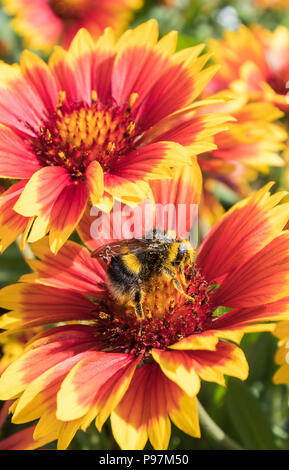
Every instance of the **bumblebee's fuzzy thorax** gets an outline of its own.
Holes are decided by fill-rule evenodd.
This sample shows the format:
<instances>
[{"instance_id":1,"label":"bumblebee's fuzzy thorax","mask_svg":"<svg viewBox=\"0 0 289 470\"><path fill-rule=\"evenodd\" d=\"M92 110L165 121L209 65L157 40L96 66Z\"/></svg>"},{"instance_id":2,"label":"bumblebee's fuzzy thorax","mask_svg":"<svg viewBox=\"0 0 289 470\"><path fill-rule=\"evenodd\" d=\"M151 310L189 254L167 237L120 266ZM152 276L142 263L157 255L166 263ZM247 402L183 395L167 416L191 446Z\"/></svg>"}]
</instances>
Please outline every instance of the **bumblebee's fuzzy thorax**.
<instances>
[{"instance_id":1,"label":"bumblebee's fuzzy thorax","mask_svg":"<svg viewBox=\"0 0 289 470\"><path fill-rule=\"evenodd\" d=\"M154 280L156 276L161 279L173 280L174 287L184 294L178 274L183 272L185 264L193 261L193 251L188 241L174 240L164 235L161 239L154 237L151 241L143 240L136 240L133 242L134 248L132 251L129 246L124 250L125 241L119 244L117 253L111 258L107 273L107 285L113 298L120 304L124 306L134 306L136 315L143 319L145 315L143 309L145 291L153 290Z\"/></svg>"}]
</instances>

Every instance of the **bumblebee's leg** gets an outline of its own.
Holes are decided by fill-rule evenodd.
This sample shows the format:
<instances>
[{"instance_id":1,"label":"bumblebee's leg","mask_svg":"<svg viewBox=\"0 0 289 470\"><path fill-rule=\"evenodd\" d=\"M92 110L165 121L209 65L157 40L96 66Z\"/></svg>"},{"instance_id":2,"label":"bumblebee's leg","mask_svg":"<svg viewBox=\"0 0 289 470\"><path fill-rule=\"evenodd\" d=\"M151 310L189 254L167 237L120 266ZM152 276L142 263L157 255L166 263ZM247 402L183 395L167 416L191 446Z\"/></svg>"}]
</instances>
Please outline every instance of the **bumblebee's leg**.
<instances>
[{"instance_id":1,"label":"bumblebee's leg","mask_svg":"<svg viewBox=\"0 0 289 470\"><path fill-rule=\"evenodd\" d=\"M173 271L167 266L166 266L163 268L165 273L170 277L172 278L176 287L188 300L193 301L193 298L185 293L180 283L176 277Z\"/></svg>"},{"instance_id":2,"label":"bumblebee's leg","mask_svg":"<svg viewBox=\"0 0 289 470\"><path fill-rule=\"evenodd\" d=\"M133 300L134 300L136 313L139 318L144 318L144 316L142 306L142 295L140 286L138 285L134 293Z\"/></svg>"},{"instance_id":3,"label":"bumblebee's leg","mask_svg":"<svg viewBox=\"0 0 289 470\"><path fill-rule=\"evenodd\" d=\"M177 265L180 276L183 281L185 281L185 274L184 267L184 263L180 262L181 263L177 263L179 264Z\"/></svg>"},{"instance_id":4,"label":"bumblebee's leg","mask_svg":"<svg viewBox=\"0 0 289 470\"><path fill-rule=\"evenodd\" d=\"M185 281L185 265L187 261L192 261L192 257L189 255L185 255L187 256L183 256L183 257L181 260L172 262L171 265L178 268L179 273L182 280Z\"/></svg>"}]
</instances>

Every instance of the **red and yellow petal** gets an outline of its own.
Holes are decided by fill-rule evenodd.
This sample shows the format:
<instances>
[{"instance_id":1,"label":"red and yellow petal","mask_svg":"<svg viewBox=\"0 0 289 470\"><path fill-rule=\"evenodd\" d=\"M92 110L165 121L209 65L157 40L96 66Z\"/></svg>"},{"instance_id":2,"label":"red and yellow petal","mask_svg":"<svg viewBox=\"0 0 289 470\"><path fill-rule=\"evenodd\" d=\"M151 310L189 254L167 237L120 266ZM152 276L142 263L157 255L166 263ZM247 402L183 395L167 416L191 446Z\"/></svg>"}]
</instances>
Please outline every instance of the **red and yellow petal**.
<instances>
[{"instance_id":1,"label":"red and yellow petal","mask_svg":"<svg viewBox=\"0 0 289 470\"><path fill-rule=\"evenodd\" d=\"M91 354L88 350L76 354L72 357L65 359L60 363L48 369L36 378L28 385L23 393L17 401L16 406L13 413L12 422L17 423L23 423L42 417L38 427L35 432L37 438L44 434L41 428L43 425L43 415L51 415L47 422L50 427L49 432L58 434L61 441L61 433L63 426L67 425L73 428L74 424L78 424L73 435L79 427L81 423L70 422L62 423L55 418L56 406L56 397L63 380L69 371L75 364Z\"/></svg>"},{"instance_id":2,"label":"red and yellow petal","mask_svg":"<svg viewBox=\"0 0 289 470\"><path fill-rule=\"evenodd\" d=\"M111 415L111 422L113 435L121 449L128 450L143 450L148 438L147 425L147 414L146 410L147 396L146 381L149 380L149 376L152 371L152 366L144 366L136 370L128 390L119 404Z\"/></svg>"},{"instance_id":3,"label":"red and yellow petal","mask_svg":"<svg viewBox=\"0 0 289 470\"><path fill-rule=\"evenodd\" d=\"M113 67L116 53L115 40L115 36L111 28L106 28L103 34L96 43L92 56L92 75L91 79L92 89L96 91L97 95L102 102L106 102L111 96L111 80Z\"/></svg>"},{"instance_id":4,"label":"red and yellow petal","mask_svg":"<svg viewBox=\"0 0 289 470\"><path fill-rule=\"evenodd\" d=\"M58 90L65 92L65 96L69 101L75 99L82 100L81 91L77 85L76 79L72 65L68 59L68 52L59 46L55 46L54 50L49 58L48 64L57 84Z\"/></svg>"},{"instance_id":5,"label":"red and yellow petal","mask_svg":"<svg viewBox=\"0 0 289 470\"><path fill-rule=\"evenodd\" d=\"M68 289L57 289L54 287L34 283L19 283L19 284L8 286L2 289L0 296L1 307L10 309L12 312L2 315L0 322L1 328L8 328L10 330L54 323L61 321L84 320L88 320L93 318L92 312L94 304L88 299L76 292L71 291Z\"/></svg>"},{"instance_id":6,"label":"red and yellow petal","mask_svg":"<svg viewBox=\"0 0 289 470\"><path fill-rule=\"evenodd\" d=\"M112 196L107 196L107 201L111 202L110 207L100 208L92 206L88 203L83 215L77 227L77 232L83 242L92 252L98 248L106 243L109 244L114 237L110 234L113 230L113 225L111 222L111 217L113 205ZM103 229L104 236L99 235L99 227L100 225ZM103 211L106 214L103 217Z\"/></svg>"},{"instance_id":7,"label":"red and yellow petal","mask_svg":"<svg viewBox=\"0 0 289 470\"><path fill-rule=\"evenodd\" d=\"M95 410L97 413L96 417L95 424L98 430L101 431L103 425L115 407L116 407L126 391L130 383L134 373L139 364L141 360L140 358L136 358L125 370L125 373L119 372L117 376L112 378L106 385L103 389L99 397L94 406ZM82 429L86 429L87 423L82 423Z\"/></svg>"},{"instance_id":8,"label":"red and yellow petal","mask_svg":"<svg viewBox=\"0 0 289 470\"><path fill-rule=\"evenodd\" d=\"M197 405L197 401L196 397L191 397L187 395L173 382L167 379L165 381L165 390L167 405L167 410L168 408L170 418L175 425L184 432L189 435L196 438L200 438L200 431L198 413Z\"/></svg>"},{"instance_id":9,"label":"red and yellow petal","mask_svg":"<svg viewBox=\"0 0 289 470\"><path fill-rule=\"evenodd\" d=\"M20 67L7 65L3 61L0 65L1 76L0 85L0 123L8 127L24 136L34 137L34 131L40 127L43 119L45 118L47 111L39 95L21 74Z\"/></svg>"},{"instance_id":10,"label":"red and yellow petal","mask_svg":"<svg viewBox=\"0 0 289 470\"><path fill-rule=\"evenodd\" d=\"M148 183L140 179L138 180L132 181L128 178L121 176L117 174L110 174L106 173L104 176L104 180L105 188L108 194L115 199L119 200L125 204L130 201L133 203L138 203L144 199L150 196L150 188Z\"/></svg>"},{"instance_id":11,"label":"red and yellow petal","mask_svg":"<svg viewBox=\"0 0 289 470\"><path fill-rule=\"evenodd\" d=\"M86 171L86 183L88 187L91 201L92 205L95 205L101 201L104 191L104 180L103 171L101 166L99 162L93 161L88 167Z\"/></svg>"},{"instance_id":12,"label":"red and yellow petal","mask_svg":"<svg viewBox=\"0 0 289 470\"><path fill-rule=\"evenodd\" d=\"M116 440L122 449L128 449L132 450L143 449L148 438L155 449L163 450L168 447L171 430L169 416L175 424L192 436L199 437L199 429L195 398L190 398L173 382L166 378L156 364L149 364L137 369L128 390L119 404L112 413L111 420L113 433ZM135 404L131 408L131 403Z\"/></svg>"},{"instance_id":13,"label":"red and yellow petal","mask_svg":"<svg viewBox=\"0 0 289 470\"><path fill-rule=\"evenodd\" d=\"M28 179L37 171L41 168L35 156L28 146L17 134L7 127L0 126L0 174L2 178L23 179Z\"/></svg>"},{"instance_id":14,"label":"red and yellow petal","mask_svg":"<svg viewBox=\"0 0 289 470\"><path fill-rule=\"evenodd\" d=\"M192 52L191 62L182 64L178 63L167 67L167 68L152 88L150 92L139 108L137 118L140 125L146 129L154 125L159 121L180 109L190 104L193 100L197 98L206 85L211 79L216 72L217 66L212 66L200 71L209 57L207 54L198 59L194 60L193 51Z\"/></svg>"},{"instance_id":15,"label":"red and yellow petal","mask_svg":"<svg viewBox=\"0 0 289 470\"><path fill-rule=\"evenodd\" d=\"M211 332L204 331L200 333L188 336L180 340L176 343L170 346L170 349L177 350L215 350L218 342L218 338L212 335L211 336Z\"/></svg>"},{"instance_id":16,"label":"red and yellow petal","mask_svg":"<svg viewBox=\"0 0 289 470\"><path fill-rule=\"evenodd\" d=\"M55 433L48 433L43 437L39 439L35 440L34 437L35 426L32 426L16 432L7 438L0 441L0 450L33 450L38 449L55 440L56 440L57 436Z\"/></svg>"},{"instance_id":17,"label":"red and yellow petal","mask_svg":"<svg viewBox=\"0 0 289 470\"><path fill-rule=\"evenodd\" d=\"M16 213L13 208L15 204L22 192L26 185L27 181L20 181L11 186L7 191L0 194L0 252L3 252L11 243L15 241L20 234L29 226L30 219Z\"/></svg>"},{"instance_id":18,"label":"red and yellow petal","mask_svg":"<svg viewBox=\"0 0 289 470\"><path fill-rule=\"evenodd\" d=\"M96 417L101 411L105 416L104 422L113 407L120 401L128 386L134 371L139 361L133 355L103 352L95 352L72 368L62 383L57 396L57 418L62 421L71 421L85 416L92 408ZM111 404L105 400L101 400L104 394L108 400L110 395ZM109 410L103 410L108 406Z\"/></svg>"},{"instance_id":19,"label":"red and yellow petal","mask_svg":"<svg viewBox=\"0 0 289 470\"><path fill-rule=\"evenodd\" d=\"M226 341L219 341L215 351L210 351L202 350L198 351L186 352L194 362L196 371L202 380L216 382L222 385L225 385L224 375L232 376L244 380L247 378L249 371L248 364L245 356L242 350L235 345Z\"/></svg>"},{"instance_id":20,"label":"red and yellow petal","mask_svg":"<svg viewBox=\"0 0 289 470\"><path fill-rule=\"evenodd\" d=\"M92 88L91 83L91 77L92 55L94 48L94 42L89 32L82 27L75 35L68 50L66 58L66 62L71 65L73 72L76 88L74 98L85 102L91 105L91 92ZM66 90L65 86L63 89Z\"/></svg>"},{"instance_id":21,"label":"red and yellow petal","mask_svg":"<svg viewBox=\"0 0 289 470\"><path fill-rule=\"evenodd\" d=\"M136 93L143 100L151 89L154 84L163 72L168 63L168 58L166 53L157 48L158 32L158 24L156 20L152 19L147 22L137 27L133 30L126 31L119 40L116 46L118 51L113 68L112 75L112 96L116 99L117 103L122 104L128 100L132 93ZM146 79L150 73L150 80Z\"/></svg>"},{"instance_id":22,"label":"red and yellow petal","mask_svg":"<svg viewBox=\"0 0 289 470\"><path fill-rule=\"evenodd\" d=\"M49 245L48 237L47 237L31 245L32 251L39 260L32 259L27 261L30 266L37 275L35 282L56 288L65 289L87 295L94 296L99 295L96 293L102 291L106 275L103 265L97 259L93 258L88 250L75 242L67 241L55 257L51 252ZM31 278L28 276L22 276L22 281L27 281Z\"/></svg>"},{"instance_id":23,"label":"red and yellow petal","mask_svg":"<svg viewBox=\"0 0 289 470\"><path fill-rule=\"evenodd\" d=\"M55 80L47 64L37 55L26 49L21 55L20 64L22 73L25 78L30 85L40 97L48 112L50 113L55 111L55 108L58 102L58 91Z\"/></svg>"},{"instance_id":24,"label":"red and yellow petal","mask_svg":"<svg viewBox=\"0 0 289 470\"><path fill-rule=\"evenodd\" d=\"M229 271L233 272L236 268L241 266L272 241L275 237L279 235L287 222L289 206L287 208L287 203L276 206L279 202L287 193L282 191L271 196L268 190L272 184L270 183L252 195L236 204L231 208L213 228L202 244L199 251L197 259L197 263L201 268L203 273L208 281L222 279Z\"/></svg>"},{"instance_id":25,"label":"red and yellow petal","mask_svg":"<svg viewBox=\"0 0 289 470\"><path fill-rule=\"evenodd\" d=\"M69 173L62 167L49 166L40 169L35 173L27 183L19 198L14 206L14 210L20 214L26 216L38 216L32 228L32 232L29 236L29 241L35 241L39 238L42 238L50 228L50 243L51 249L55 254L71 234L81 217L85 209L88 198L88 192L84 184L80 182L71 182Z\"/></svg>"},{"instance_id":26,"label":"red and yellow petal","mask_svg":"<svg viewBox=\"0 0 289 470\"><path fill-rule=\"evenodd\" d=\"M243 380L247 378L248 372L248 365L243 352L236 346L231 343L219 340L214 351L210 351L205 349L201 350L183 351L179 350L167 351L162 351L154 349L152 353L154 359L160 366L163 372L168 378L176 383L188 396L194 396L198 393L200 385L199 377L204 380L216 382L222 385L225 385L224 374L237 377Z\"/></svg>"},{"instance_id":27,"label":"red and yellow petal","mask_svg":"<svg viewBox=\"0 0 289 470\"><path fill-rule=\"evenodd\" d=\"M261 250L253 256L225 279L213 297L216 305L223 305L229 307L251 307L272 302L277 301L285 297L287 293L287 284L289 277L288 269L289 265L289 236L288 232L284 232L273 240Z\"/></svg>"},{"instance_id":28,"label":"red and yellow petal","mask_svg":"<svg viewBox=\"0 0 289 470\"><path fill-rule=\"evenodd\" d=\"M71 325L52 329L41 334L28 346L26 352L18 359L11 364L3 373L0 380L0 393L1 399L5 400L17 397L30 385L32 387L35 380L43 374L59 364L61 364L70 359L77 360L77 356L88 351L95 344L93 332L93 328L83 325ZM27 392L20 405L28 398L32 396ZM20 409L18 404L18 410Z\"/></svg>"},{"instance_id":29,"label":"red and yellow petal","mask_svg":"<svg viewBox=\"0 0 289 470\"><path fill-rule=\"evenodd\" d=\"M191 154L183 147L179 143L169 142L159 142L147 145L130 153L127 158L126 162L116 162L112 167L112 173L115 175L114 178L126 179L137 182L144 179L160 179L170 177L169 167L174 167L187 165L191 165ZM105 186L107 186L108 182L112 175L105 174ZM110 187L105 189L110 191Z\"/></svg>"},{"instance_id":30,"label":"red and yellow petal","mask_svg":"<svg viewBox=\"0 0 289 470\"><path fill-rule=\"evenodd\" d=\"M153 197L156 207L154 224L160 227L164 224L162 228L175 233L178 238L186 239L197 219L198 213L198 204L200 203L202 187L202 174L199 166L197 160L192 160L192 165L179 167L172 172L172 179L151 181L150 186L152 190ZM166 207L173 207L173 213L171 219L166 220L163 213ZM143 209L145 214L145 203ZM160 212L157 211L159 206Z\"/></svg>"},{"instance_id":31,"label":"red and yellow petal","mask_svg":"<svg viewBox=\"0 0 289 470\"><path fill-rule=\"evenodd\" d=\"M168 129L164 132L158 135L153 140L168 141L174 141L189 148L192 154L198 154L213 150L216 148L216 144L213 143L211 137L220 132L227 130L228 127L227 122L232 119L227 115L219 113L214 113L200 116L195 113L190 113L194 115L191 115L188 111L188 115L182 119L176 119L172 128ZM163 129L157 125L159 132ZM166 124L164 121L163 125L166 129Z\"/></svg>"},{"instance_id":32,"label":"red and yellow petal","mask_svg":"<svg viewBox=\"0 0 289 470\"><path fill-rule=\"evenodd\" d=\"M14 207L15 211L24 216L28 217L37 215L40 216L47 213L50 214L53 205L62 191L70 182L70 176L65 168L53 166L48 166L42 168L36 172L35 172L26 185L20 197Z\"/></svg>"},{"instance_id":33,"label":"red and yellow petal","mask_svg":"<svg viewBox=\"0 0 289 470\"><path fill-rule=\"evenodd\" d=\"M198 376L194 368L193 362L190 360L190 356L187 352L181 351L165 351L153 349L152 354L153 359L158 363L162 371L167 377L178 385L187 395L191 396L195 396L199 392L200 386L200 381Z\"/></svg>"},{"instance_id":34,"label":"red and yellow petal","mask_svg":"<svg viewBox=\"0 0 289 470\"><path fill-rule=\"evenodd\" d=\"M53 206L50 219L50 231L49 238L51 250L55 255L66 241L76 227L84 212L88 199L88 190L82 182L71 182L63 188L62 192L59 195Z\"/></svg>"},{"instance_id":35,"label":"red and yellow petal","mask_svg":"<svg viewBox=\"0 0 289 470\"><path fill-rule=\"evenodd\" d=\"M265 324L261 324L257 322L269 322L289 319L288 318L288 313L289 297L284 297L278 301L266 304L262 304L256 306L233 309L226 313L225 313L214 321L214 329L217 331L221 330L221 337L224 332L232 332L236 331L243 332L263 331L271 330L275 323Z\"/></svg>"}]
</instances>

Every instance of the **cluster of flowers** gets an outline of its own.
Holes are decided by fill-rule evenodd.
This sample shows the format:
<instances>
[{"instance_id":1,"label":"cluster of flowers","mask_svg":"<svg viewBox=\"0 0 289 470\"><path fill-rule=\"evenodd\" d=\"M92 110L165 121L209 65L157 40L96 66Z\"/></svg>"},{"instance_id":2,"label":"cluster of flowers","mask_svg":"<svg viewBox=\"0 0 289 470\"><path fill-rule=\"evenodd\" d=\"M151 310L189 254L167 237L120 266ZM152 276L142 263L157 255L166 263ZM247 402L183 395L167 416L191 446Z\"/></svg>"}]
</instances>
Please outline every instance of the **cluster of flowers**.
<instances>
[{"instance_id":1,"label":"cluster of flowers","mask_svg":"<svg viewBox=\"0 0 289 470\"><path fill-rule=\"evenodd\" d=\"M8 311L0 317L4 355L1 361L0 399L7 401L3 413L9 409L14 423L39 422L18 434L17 442L32 450L57 439L59 449L67 448L78 429L86 430L94 419L99 431L110 416L114 438L122 449L143 449L148 439L155 449L167 449L172 423L193 437L200 437L196 397L202 380L225 385L224 374L245 380L248 373L247 360L238 344L246 332L272 331L282 340L277 359L281 366L275 377L277 383L289 381L289 366L285 360L289 320L289 234L285 229L289 219L288 192L270 193L271 183L251 193L250 187L259 172L266 173L270 167L286 165L287 120L289 107L286 78L289 74L289 30L281 26L274 32L244 27L208 44L209 52L203 53L204 44L176 51L178 33L174 31L159 39L157 21L151 20L120 35L112 28L102 28L106 24L121 25L117 12L127 21L132 9L140 7L138 0L106 1L95 16L86 13L96 1L31 1L28 8L21 10L24 0L5 1L15 16L15 25L23 34L28 28L27 44L32 47L36 36L46 51L61 35L64 47L56 46L47 63L34 53L25 49L18 64L0 63L0 174L4 185L0 198L0 248L2 252L18 238L22 249L29 242L34 255L28 262L32 272L0 292L0 307ZM159 271L143 283L143 317L138 316L130 300L113 296L104 259L90 255L108 242L91 235L91 206L110 214L116 202L134 209L145 208L146 203L184 205L200 204L200 218L206 234L197 252L187 258L184 264L170 265L175 275L170 277ZM214 187L219 182L244 197L226 213L215 196ZM0 444L0 448L13 448L13 436ZM82 243L67 240L76 231ZM135 275L139 266L131 265ZM41 5L42 14L34 14Z\"/></svg>"}]
</instances>

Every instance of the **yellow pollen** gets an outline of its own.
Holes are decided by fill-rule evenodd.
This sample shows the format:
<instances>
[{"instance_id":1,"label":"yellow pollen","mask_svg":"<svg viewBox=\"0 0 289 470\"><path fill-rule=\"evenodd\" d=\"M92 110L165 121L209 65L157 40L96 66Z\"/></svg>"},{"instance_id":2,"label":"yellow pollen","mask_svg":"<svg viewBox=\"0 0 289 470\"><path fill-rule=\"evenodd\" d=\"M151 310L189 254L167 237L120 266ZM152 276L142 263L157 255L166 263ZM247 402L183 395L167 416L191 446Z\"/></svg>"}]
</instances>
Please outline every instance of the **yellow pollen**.
<instances>
[{"instance_id":1,"label":"yellow pollen","mask_svg":"<svg viewBox=\"0 0 289 470\"><path fill-rule=\"evenodd\" d=\"M62 90L63 91L59 91L59 100L57 106L57 108L61 108L62 107L64 102L66 98L66 92Z\"/></svg>"},{"instance_id":2,"label":"yellow pollen","mask_svg":"<svg viewBox=\"0 0 289 470\"><path fill-rule=\"evenodd\" d=\"M63 151L59 151L58 154L59 158L63 159L61 160L66 160L66 157Z\"/></svg>"},{"instance_id":3,"label":"yellow pollen","mask_svg":"<svg viewBox=\"0 0 289 470\"><path fill-rule=\"evenodd\" d=\"M109 317L109 315L108 314L104 312L100 312L99 317L102 319L108 319Z\"/></svg>"},{"instance_id":4,"label":"yellow pollen","mask_svg":"<svg viewBox=\"0 0 289 470\"><path fill-rule=\"evenodd\" d=\"M106 152L109 154L115 150L115 143L113 142L109 142L107 148Z\"/></svg>"},{"instance_id":5,"label":"yellow pollen","mask_svg":"<svg viewBox=\"0 0 289 470\"><path fill-rule=\"evenodd\" d=\"M98 98L98 96L96 90L92 90L91 95L92 101L96 102Z\"/></svg>"},{"instance_id":6,"label":"yellow pollen","mask_svg":"<svg viewBox=\"0 0 289 470\"><path fill-rule=\"evenodd\" d=\"M104 106L97 99L97 92L93 89L91 93L92 101L91 105L81 102L68 103L65 92L59 92L59 101L56 112L42 125L32 142L33 147L37 154L41 163L47 165L59 165L67 168L73 177L84 175L87 167L93 161L98 161L105 172L110 170L112 162L127 155L127 151L134 148L134 140L136 136L136 125L132 118L127 112L125 106L119 107L114 102Z\"/></svg>"},{"instance_id":7,"label":"yellow pollen","mask_svg":"<svg viewBox=\"0 0 289 470\"><path fill-rule=\"evenodd\" d=\"M126 131L126 132L129 136L133 131L135 128L135 123L134 121L130 121L128 127Z\"/></svg>"},{"instance_id":8,"label":"yellow pollen","mask_svg":"<svg viewBox=\"0 0 289 470\"><path fill-rule=\"evenodd\" d=\"M129 102L128 111L130 111L130 110L136 101L139 96L139 94L137 93L133 93L130 95Z\"/></svg>"},{"instance_id":9,"label":"yellow pollen","mask_svg":"<svg viewBox=\"0 0 289 470\"><path fill-rule=\"evenodd\" d=\"M172 310L175 306L183 303L187 300L182 294L182 293L177 290L173 279L169 279L161 275L154 275L143 287L143 291L145 294L143 299L144 313L146 318L163 318L164 315Z\"/></svg>"}]
</instances>

